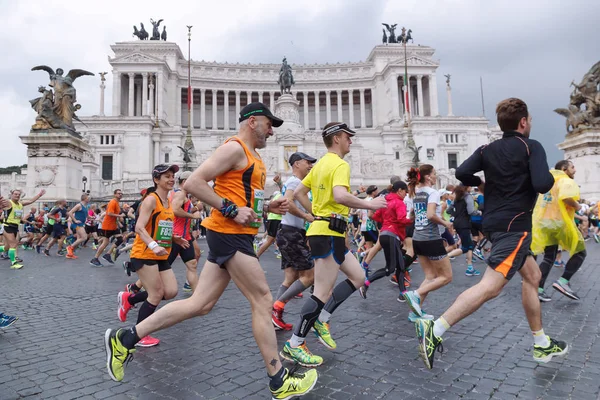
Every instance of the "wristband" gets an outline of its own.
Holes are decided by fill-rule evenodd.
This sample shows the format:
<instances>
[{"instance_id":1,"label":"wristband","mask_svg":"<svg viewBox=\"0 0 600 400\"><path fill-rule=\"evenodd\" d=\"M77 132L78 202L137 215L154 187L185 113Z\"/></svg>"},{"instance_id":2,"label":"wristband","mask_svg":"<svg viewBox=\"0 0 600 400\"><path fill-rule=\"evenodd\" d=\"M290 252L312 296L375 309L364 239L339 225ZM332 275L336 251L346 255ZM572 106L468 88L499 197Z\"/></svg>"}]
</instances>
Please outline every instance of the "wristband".
<instances>
[{"instance_id":1,"label":"wristband","mask_svg":"<svg viewBox=\"0 0 600 400\"><path fill-rule=\"evenodd\" d=\"M223 216L227 218L233 219L236 217L238 213L238 209L237 205L230 200L225 198L223 198L222 202L222 206L220 211Z\"/></svg>"},{"instance_id":2,"label":"wristband","mask_svg":"<svg viewBox=\"0 0 600 400\"><path fill-rule=\"evenodd\" d=\"M157 247L159 246L157 242L155 241L153 241L149 243L148 246L149 249L152 250Z\"/></svg>"}]
</instances>

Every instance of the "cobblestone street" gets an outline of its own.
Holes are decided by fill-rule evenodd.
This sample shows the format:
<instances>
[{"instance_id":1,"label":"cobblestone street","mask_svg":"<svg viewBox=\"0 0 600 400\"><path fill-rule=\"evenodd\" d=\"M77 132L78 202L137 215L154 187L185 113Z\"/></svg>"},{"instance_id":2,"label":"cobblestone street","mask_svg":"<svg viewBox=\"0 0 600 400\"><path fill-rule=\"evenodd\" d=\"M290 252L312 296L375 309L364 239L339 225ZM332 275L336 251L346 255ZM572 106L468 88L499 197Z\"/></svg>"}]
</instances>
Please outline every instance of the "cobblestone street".
<instances>
[{"instance_id":1,"label":"cobblestone street","mask_svg":"<svg viewBox=\"0 0 600 400\"><path fill-rule=\"evenodd\" d=\"M249 305L234 285L230 284L211 314L182 323L155 334L162 341L158 347L137 350L121 384L111 381L106 371L103 337L107 327L129 326L137 317L137 310L131 311L127 325L118 322L116 294L133 278L127 278L120 265L90 268L91 249L83 249L75 262L55 255L49 258L31 251L19 250L26 266L21 270L10 270L8 261L0 261L0 311L20 317L14 325L0 332L0 399L39 398L74 399L269 399L265 369L251 331ZM310 335L308 341L309 349L325 358L315 390L304 399L562 399L586 400L598 399L600 388L600 341L598 337L600 322L600 275L598 258L600 247L592 241L588 243L588 258L571 283L583 300L575 303L549 287L562 271L554 267L547 284L553 301L543 304L544 328L548 334L566 341L572 346L567 356L545 365L537 365L532 358L532 337L521 306L519 276L514 278L499 297L453 328L444 337L444 353L437 354L433 370L427 370L418 356L413 324L407 322L408 306L397 302L397 288L385 279L374 283L366 301L355 294L334 313L332 320L332 334L338 345L337 351L328 351ZM459 257L453 262L454 282L429 296L425 305L427 312L438 316L460 292L480 279L464 276L465 258ZM274 253L270 249L261 260L271 289L275 293L283 277ZM295 323L303 300L292 300L286 309L285 322ZM180 260L174 266L180 289L185 279L184 266ZM419 265L415 263L412 276L415 286L424 278ZM280 348L291 333L278 332ZM372 264L376 268L384 263L381 253ZM483 270L485 264L478 262L474 266ZM185 296L181 290L177 298Z\"/></svg>"}]
</instances>

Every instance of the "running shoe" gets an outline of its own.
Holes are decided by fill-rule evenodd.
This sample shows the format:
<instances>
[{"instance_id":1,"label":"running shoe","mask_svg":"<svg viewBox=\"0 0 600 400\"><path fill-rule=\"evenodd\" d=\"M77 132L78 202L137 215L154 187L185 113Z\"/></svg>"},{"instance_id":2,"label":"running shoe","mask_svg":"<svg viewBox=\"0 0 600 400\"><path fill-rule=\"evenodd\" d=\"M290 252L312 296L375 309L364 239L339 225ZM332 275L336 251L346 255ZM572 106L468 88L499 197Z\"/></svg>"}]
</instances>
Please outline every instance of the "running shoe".
<instances>
[{"instance_id":1,"label":"running shoe","mask_svg":"<svg viewBox=\"0 0 600 400\"><path fill-rule=\"evenodd\" d=\"M4 260L9 259L9 256L5 253L1 252L3 253L0 253L0 259Z\"/></svg>"},{"instance_id":2,"label":"running shoe","mask_svg":"<svg viewBox=\"0 0 600 400\"><path fill-rule=\"evenodd\" d=\"M41 254L41 247L40 245L36 245L35 248L36 252L39 254Z\"/></svg>"},{"instance_id":3,"label":"running shoe","mask_svg":"<svg viewBox=\"0 0 600 400\"><path fill-rule=\"evenodd\" d=\"M97 259L99 258L94 258L90 261L90 265L94 267L101 267L104 265Z\"/></svg>"},{"instance_id":4,"label":"running shoe","mask_svg":"<svg viewBox=\"0 0 600 400\"><path fill-rule=\"evenodd\" d=\"M405 303L406 301L406 299L404 297L404 292L400 292L400 293L397 299L398 302Z\"/></svg>"},{"instance_id":5,"label":"running shoe","mask_svg":"<svg viewBox=\"0 0 600 400\"><path fill-rule=\"evenodd\" d=\"M139 290L137 290L133 289L133 284L126 284L125 289L125 291L131 294L135 294L139 292Z\"/></svg>"},{"instance_id":6,"label":"running shoe","mask_svg":"<svg viewBox=\"0 0 600 400\"><path fill-rule=\"evenodd\" d=\"M15 323L18 319L18 317L13 316L9 316L2 313L0 313L0 329L3 329L8 327Z\"/></svg>"},{"instance_id":7,"label":"running shoe","mask_svg":"<svg viewBox=\"0 0 600 400\"><path fill-rule=\"evenodd\" d=\"M286 323L283 319L283 312L284 310L280 308L273 307L272 312L272 322L274 326L277 330L282 330L289 331L293 329L293 325L291 324Z\"/></svg>"},{"instance_id":8,"label":"running shoe","mask_svg":"<svg viewBox=\"0 0 600 400\"><path fill-rule=\"evenodd\" d=\"M467 268L465 272L465 275L470 277L475 276L479 276L481 275L480 271L471 267L472 268Z\"/></svg>"},{"instance_id":9,"label":"running shoe","mask_svg":"<svg viewBox=\"0 0 600 400\"><path fill-rule=\"evenodd\" d=\"M362 298L366 300L367 298L367 294L368 286L365 284L359 288L359 293L361 297Z\"/></svg>"},{"instance_id":10,"label":"running shoe","mask_svg":"<svg viewBox=\"0 0 600 400\"><path fill-rule=\"evenodd\" d=\"M59 251L58 249L57 255L59 256L63 256L67 254L67 251L64 249L60 249Z\"/></svg>"},{"instance_id":11,"label":"running shoe","mask_svg":"<svg viewBox=\"0 0 600 400\"><path fill-rule=\"evenodd\" d=\"M23 265L15 261L11 266L10 268L13 269L19 269L23 268Z\"/></svg>"},{"instance_id":12,"label":"running shoe","mask_svg":"<svg viewBox=\"0 0 600 400\"><path fill-rule=\"evenodd\" d=\"M335 342L331 336L329 326L330 328L330 323L322 323L317 319L313 325L314 331L319 341L326 347L331 350L335 349L337 346Z\"/></svg>"},{"instance_id":13,"label":"running shoe","mask_svg":"<svg viewBox=\"0 0 600 400\"><path fill-rule=\"evenodd\" d=\"M121 254L120 250L117 247L112 253L113 261L116 261Z\"/></svg>"},{"instance_id":14,"label":"running shoe","mask_svg":"<svg viewBox=\"0 0 600 400\"><path fill-rule=\"evenodd\" d=\"M476 249L474 250L473 251L473 255L479 259L483 261L485 261L485 258L481 250L482 249Z\"/></svg>"},{"instance_id":15,"label":"running shoe","mask_svg":"<svg viewBox=\"0 0 600 400\"><path fill-rule=\"evenodd\" d=\"M404 272L404 280L405 288L409 288L411 285L411 279L409 271L405 271L407 272Z\"/></svg>"},{"instance_id":16,"label":"running shoe","mask_svg":"<svg viewBox=\"0 0 600 400\"><path fill-rule=\"evenodd\" d=\"M78 256L77 256L73 254L67 254L65 257L65 258L70 259L78 259Z\"/></svg>"},{"instance_id":17,"label":"running shoe","mask_svg":"<svg viewBox=\"0 0 600 400\"><path fill-rule=\"evenodd\" d=\"M284 377L283 384L280 388L276 389L268 388L270 389L273 400L288 400L298 396L302 396L310 392L316 384L318 377L318 372L314 369L308 370L302 374L296 373L296 368L293 368L291 371L287 369Z\"/></svg>"},{"instance_id":18,"label":"running shoe","mask_svg":"<svg viewBox=\"0 0 600 400\"><path fill-rule=\"evenodd\" d=\"M550 295L549 297L545 291L541 291L543 292L538 292L538 298L540 302L550 302L551 300Z\"/></svg>"},{"instance_id":19,"label":"running shoe","mask_svg":"<svg viewBox=\"0 0 600 400\"><path fill-rule=\"evenodd\" d=\"M192 288L190 284L186 281L183 286L183 292L189 293L192 292Z\"/></svg>"},{"instance_id":20,"label":"running shoe","mask_svg":"<svg viewBox=\"0 0 600 400\"><path fill-rule=\"evenodd\" d=\"M597 242L595 243L600 243L600 237L599 235L595 233L593 236L595 241Z\"/></svg>"},{"instance_id":21,"label":"running shoe","mask_svg":"<svg viewBox=\"0 0 600 400\"><path fill-rule=\"evenodd\" d=\"M403 295L408 305L412 311L420 317L423 315L422 311L420 307L420 299L416 293L415 291L408 291L403 293Z\"/></svg>"},{"instance_id":22,"label":"running shoe","mask_svg":"<svg viewBox=\"0 0 600 400\"><path fill-rule=\"evenodd\" d=\"M580 298L571 288L569 284L569 282L565 283L562 283L558 280L553 283L552 287L567 297L568 297L574 300L580 300Z\"/></svg>"},{"instance_id":23,"label":"running shoe","mask_svg":"<svg viewBox=\"0 0 600 400\"><path fill-rule=\"evenodd\" d=\"M286 341L282 350L280 354L281 357L289 361L294 362L306 367L317 367L323 363L323 358L319 356L312 354L308 348L305 343L295 348L291 346L289 341Z\"/></svg>"},{"instance_id":24,"label":"running shoe","mask_svg":"<svg viewBox=\"0 0 600 400\"><path fill-rule=\"evenodd\" d=\"M44 255L49 257L50 255L50 254L48 249L44 249L43 252Z\"/></svg>"},{"instance_id":25,"label":"running shoe","mask_svg":"<svg viewBox=\"0 0 600 400\"><path fill-rule=\"evenodd\" d=\"M565 264L563 261L555 261L553 265L555 266L553 267L560 268L564 268Z\"/></svg>"},{"instance_id":26,"label":"running shoe","mask_svg":"<svg viewBox=\"0 0 600 400\"><path fill-rule=\"evenodd\" d=\"M105 254L101 257L105 260L111 264L114 264L114 260L113 262L112 258L110 254Z\"/></svg>"},{"instance_id":27,"label":"running shoe","mask_svg":"<svg viewBox=\"0 0 600 400\"><path fill-rule=\"evenodd\" d=\"M553 339L548 336L547 337L550 343L549 346L544 348L538 345L534 345L533 352L533 357L535 362L542 363L547 363L551 361L554 356L559 356L564 355L568 353L569 347L565 342Z\"/></svg>"},{"instance_id":28,"label":"running shoe","mask_svg":"<svg viewBox=\"0 0 600 400\"><path fill-rule=\"evenodd\" d=\"M429 320L433 320L434 318L434 316L426 313L427 312L423 311L423 315L424 316L420 317L418 315L411 311L408 315L408 321L414 323L419 319Z\"/></svg>"},{"instance_id":29,"label":"running shoe","mask_svg":"<svg viewBox=\"0 0 600 400\"><path fill-rule=\"evenodd\" d=\"M158 345L160 342L160 340L151 336L147 335L148 336L143 337L139 342L135 344L135 346L140 347L152 347Z\"/></svg>"},{"instance_id":30,"label":"running shoe","mask_svg":"<svg viewBox=\"0 0 600 400\"><path fill-rule=\"evenodd\" d=\"M104 338L106 354L107 354L107 369L111 379L118 382L122 381L124 374L124 369L129 360L132 358L132 353L134 353L136 349L127 349L121 342L119 337L123 329L116 330L108 329L105 333L105 338Z\"/></svg>"},{"instance_id":31,"label":"running shoe","mask_svg":"<svg viewBox=\"0 0 600 400\"><path fill-rule=\"evenodd\" d=\"M119 292L118 295L118 317L121 322L126 322L127 314L132 307L128 300L131 295L132 297L132 294L127 291L123 292Z\"/></svg>"},{"instance_id":32,"label":"running shoe","mask_svg":"<svg viewBox=\"0 0 600 400\"><path fill-rule=\"evenodd\" d=\"M18 263L22 263L23 261L23 259L19 257L15 257L15 261Z\"/></svg>"},{"instance_id":33,"label":"running shoe","mask_svg":"<svg viewBox=\"0 0 600 400\"><path fill-rule=\"evenodd\" d=\"M397 286L398 286L398 283L395 275L391 275L389 280L390 282L391 283Z\"/></svg>"},{"instance_id":34,"label":"running shoe","mask_svg":"<svg viewBox=\"0 0 600 400\"><path fill-rule=\"evenodd\" d=\"M97 250L97 246L98 247L94 242L92 245L92 249L95 250Z\"/></svg>"},{"instance_id":35,"label":"running shoe","mask_svg":"<svg viewBox=\"0 0 600 400\"><path fill-rule=\"evenodd\" d=\"M124 269L127 276L131 276L131 271L132 273L131 266L131 262L129 261L124 261L122 265L123 265L123 269Z\"/></svg>"},{"instance_id":36,"label":"running shoe","mask_svg":"<svg viewBox=\"0 0 600 400\"><path fill-rule=\"evenodd\" d=\"M417 337L419 341L419 352L422 359L428 369L432 369L434 360L435 351L438 350L441 354L443 351L442 338L438 337L433 334L433 330L434 322L431 320L427 320L419 318L415 323Z\"/></svg>"}]
</instances>

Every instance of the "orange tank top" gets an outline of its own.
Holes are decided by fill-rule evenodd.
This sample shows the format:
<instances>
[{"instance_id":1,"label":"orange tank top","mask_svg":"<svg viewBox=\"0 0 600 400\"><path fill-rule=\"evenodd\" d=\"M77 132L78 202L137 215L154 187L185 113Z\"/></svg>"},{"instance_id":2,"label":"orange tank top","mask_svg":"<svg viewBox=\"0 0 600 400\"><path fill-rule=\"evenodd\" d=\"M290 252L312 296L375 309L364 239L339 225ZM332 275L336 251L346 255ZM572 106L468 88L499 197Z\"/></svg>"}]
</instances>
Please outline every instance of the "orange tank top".
<instances>
[{"instance_id":1,"label":"orange tank top","mask_svg":"<svg viewBox=\"0 0 600 400\"><path fill-rule=\"evenodd\" d=\"M232 219L224 217L219 210L213 209L209 217L203 220L202 225L206 228L220 233L231 234L247 234L256 235L262 222L264 195L264 189L266 177L266 168L261 158L254 156L243 142L236 135L226 141L236 141L242 146L248 161L246 167L240 170L231 170L217 177L213 188L216 194L221 197L229 199L239 207L248 207L253 208L257 215L257 220L249 226L244 226L237 223Z\"/></svg>"},{"instance_id":2,"label":"orange tank top","mask_svg":"<svg viewBox=\"0 0 600 400\"><path fill-rule=\"evenodd\" d=\"M167 255L157 256L153 251L149 249L145 242L141 239L139 235L136 235L130 257L134 258L152 260L166 260L171 250L172 243L174 215L169 201L167 199L167 206L164 207L160 198L157 193L151 193L156 199L156 207L146 225L145 228L148 233L159 245L167 250Z\"/></svg>"}]
</instances>

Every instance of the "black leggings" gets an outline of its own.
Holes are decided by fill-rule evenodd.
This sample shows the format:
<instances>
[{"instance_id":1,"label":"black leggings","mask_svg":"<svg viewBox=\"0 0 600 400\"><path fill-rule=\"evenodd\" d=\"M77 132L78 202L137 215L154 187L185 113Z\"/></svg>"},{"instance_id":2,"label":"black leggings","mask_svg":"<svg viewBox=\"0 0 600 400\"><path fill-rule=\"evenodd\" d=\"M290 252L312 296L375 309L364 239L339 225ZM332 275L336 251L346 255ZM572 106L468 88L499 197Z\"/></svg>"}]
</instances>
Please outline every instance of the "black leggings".
<instances>
[{"instance_id":1,"label":"black leggings","mask_svg":"<svg viewBox=\"0 0 600 400\"><path fill-rule=\"evenodd\" d=\"M544 258L541 264L539 265L542 275L539 285L539 288L544 288L546 280L557 256L558 250L558 245L545 247L544 254ZM580 252L571 255L565 267L562 277L567 280L570 280L575 273L576 273L583 263L587 254L585 249Z\"/></svg>"},{"instance_id":2,"label":"black leggings","mask_svg":"<svg viewBox=\"0 0 600 400\"><path fill-rule=\"evenodd\" d=\"M386 276L390 276L394 272L399 286L403 281L403 275L405 270L402 249L402 242L395 237L383 234L379 236L380 244L384 252L386 263L385 268L377 270L369 276L369 282L371 283Z\"/></svg>"}]
</instances>

